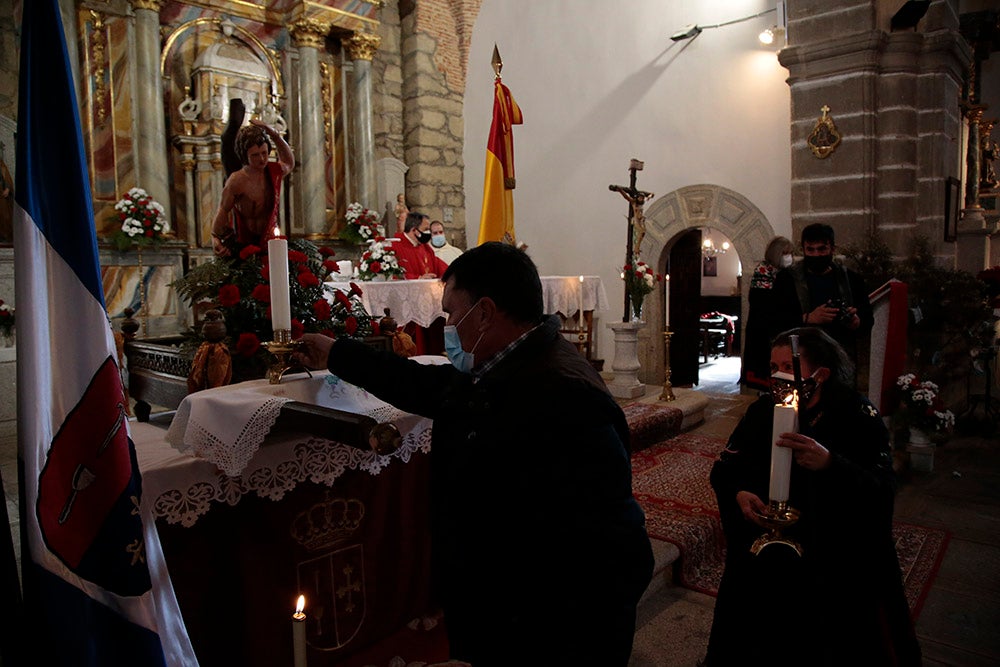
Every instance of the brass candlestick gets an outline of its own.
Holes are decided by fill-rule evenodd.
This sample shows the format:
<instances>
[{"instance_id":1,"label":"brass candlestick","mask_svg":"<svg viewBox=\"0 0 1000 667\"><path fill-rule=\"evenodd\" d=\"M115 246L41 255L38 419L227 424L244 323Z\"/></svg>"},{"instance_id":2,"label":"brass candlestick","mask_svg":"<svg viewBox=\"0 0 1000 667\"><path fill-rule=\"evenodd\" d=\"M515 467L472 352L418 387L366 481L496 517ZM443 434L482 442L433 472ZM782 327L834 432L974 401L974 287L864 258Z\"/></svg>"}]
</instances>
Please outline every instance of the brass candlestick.
<instances>
[{"instance_id":1,"label":"brass candlestick","mask_svg":"<svg viewBox=\"0 0 1000 667\"><path fill-rule=\"evenodd\" d=\"M664 383L661 395L658 400L669 402L677 399L672 390L671 380L670 353L670 339L673 335L668 325L663 332L664 340Z\"/></svg>"},{"instance_id":2,"label":"brass candlestick","mask_svg":"<svg viewBox=\"0 0 1000 667\"><path fill-rule=\"evenodd\" d=\"M275 357L275 361L268 369L267 376L270 384L279 384L283 375L288 372L300 370L305 371L311 378L311 372L304 367L290 360L290 355L301 345L301 341L293 341L291 337L291 331L287 329L273 330L275 340L264 343L268 351Z\"/></svg>"},{"instance_id":3,"label":"brass candlestick","mask_svg":"<svg viewBox=\"0 0 1000 667\"><path fill-rule=\"evenodd\" d=\"M794 540L782 535L782 530L791 526L801 517L799 511L788 506L786 502L772 500L765 511L757 514L767 529L766 533L755 540L750 549L752 555L758 555L763 548L772 544L780 544L791 548L801 557L803 548Z\"/></svg>"}]
</instances>

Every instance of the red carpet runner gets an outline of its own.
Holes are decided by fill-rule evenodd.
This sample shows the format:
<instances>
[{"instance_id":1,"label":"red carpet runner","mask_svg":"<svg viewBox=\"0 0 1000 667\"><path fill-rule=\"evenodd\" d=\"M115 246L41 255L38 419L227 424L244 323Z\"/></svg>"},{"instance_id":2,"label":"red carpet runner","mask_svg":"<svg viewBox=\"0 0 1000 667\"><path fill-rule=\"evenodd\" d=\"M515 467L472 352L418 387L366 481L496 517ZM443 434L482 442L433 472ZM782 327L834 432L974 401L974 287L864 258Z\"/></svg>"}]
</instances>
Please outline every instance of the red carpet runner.
<instances>
[{"instance_id":1,"label":"red carpet runner","mask_svg":"<svg viewBox=\"0 0 1000 667\"><path fill-rule=\"evenodd\" d=\"M709 473L718 454L725 446L724 440L702 436L682 434L632 454L634 494L646 513L647 527L650 537L674 543L682 553L676 571L676 583L687 588L712 595L716 594L723 570L725 547L715 496L709 482ZM895 522L893 532L904 579L904 588L915 620L945 553L949 537L946 531Z\"/></svg>"}]
</instances>

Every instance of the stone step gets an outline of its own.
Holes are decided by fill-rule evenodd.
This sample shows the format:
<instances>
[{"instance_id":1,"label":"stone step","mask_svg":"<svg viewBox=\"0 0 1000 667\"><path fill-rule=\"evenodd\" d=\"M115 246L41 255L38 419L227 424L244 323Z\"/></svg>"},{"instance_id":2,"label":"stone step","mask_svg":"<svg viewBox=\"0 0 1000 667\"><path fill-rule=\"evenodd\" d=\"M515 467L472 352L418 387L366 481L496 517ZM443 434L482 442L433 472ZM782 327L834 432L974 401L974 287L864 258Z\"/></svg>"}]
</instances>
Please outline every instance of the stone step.
<instances>
[{"instance_id":1,"label":"stone step","mask_svg":"<svg viewBox=\"0 0 1000 667\"><path fill-rule=\"evenodd\" d=\"M669 586L673 586L673 565L680 556L679 548L672 543L654 538L650 540L653 549L654 561L653 575L651 581L639 602L639 606L641 607L660 592Z\"/></svg>"}]
</instances>

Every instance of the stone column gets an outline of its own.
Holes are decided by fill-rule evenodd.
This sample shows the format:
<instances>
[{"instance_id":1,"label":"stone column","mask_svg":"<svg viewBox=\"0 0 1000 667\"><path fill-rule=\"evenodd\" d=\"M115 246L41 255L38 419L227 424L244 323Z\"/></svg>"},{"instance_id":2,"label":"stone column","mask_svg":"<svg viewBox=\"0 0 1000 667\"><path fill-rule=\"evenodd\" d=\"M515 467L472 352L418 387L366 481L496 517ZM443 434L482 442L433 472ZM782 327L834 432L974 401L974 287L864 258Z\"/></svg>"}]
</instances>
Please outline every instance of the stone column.
<instances>
[{"instance_id":1,"label":"stone column","mask_svg":"<svg viewBox=\"0 0 1000 667\"><path fill-rule=\"evenodd\" d=\"M324 124L319 60L319 50L324 47L325 40L330 24L312 19L303 19L291 25L289 31L299 51L298 80L299 135L297 144L299 148L296 159L301 175L298 189L301 194L301 206L302 226L307 237L327 234L326 213L326 196Z\"/></svg>"},{"instance_id":2,"label":"stone column","mask_svg":"<svg viewBox=\"0 0 1000 667\"><path fill-rule=\"evenodd\" d=\"M136 54L135 71L137 96L134 106L136 113L135 125L136 133L135 139L137 186L144 188L156 200L164 206L166 217L172 221L171 216L163 90L160 68L161 49L159 15L163 0L130 0L135 16Z\"/></svg>"},{"instance_id":3,"label":"stone column","mask_svg":"<svg viewBox=\"0 0 1000 667\"><path fill-rule=\"evenodd\" d=\"M382 40L379 36L367 33L357 33L343 41L348 56L353 62L353 72L351 92L350 96L352 127L351 173L355 174L355 194L358 201L374 210L380 210L375 175L374 142L371 75L372 60Z\"/></svg>"},{"instance_id":4,"label":"stone column","mask_svg":"<svg viewBox=\"0 0 1000 667\"><path fill-rule=\"evenodd\" d=\"M606 325L614 331L615 354L612 365L614 377L608 388L611 394L618 398L636 398L642 396L645 391L645 387L638 379L638 373L641 367L638 357L638 330L645 326L644 322L618 322Z\"/></svg>"}]
</instances>

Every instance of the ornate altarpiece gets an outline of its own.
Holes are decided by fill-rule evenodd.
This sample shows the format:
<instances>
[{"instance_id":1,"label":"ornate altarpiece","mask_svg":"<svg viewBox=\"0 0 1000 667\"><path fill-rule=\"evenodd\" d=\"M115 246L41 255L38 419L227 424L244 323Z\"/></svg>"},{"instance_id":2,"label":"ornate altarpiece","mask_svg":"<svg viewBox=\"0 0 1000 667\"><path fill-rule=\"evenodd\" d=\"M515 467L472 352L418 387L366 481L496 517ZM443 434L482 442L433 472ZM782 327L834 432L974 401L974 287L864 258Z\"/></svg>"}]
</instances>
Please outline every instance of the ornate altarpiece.
<instances>
[{"instance_id":1,"label":"ornate altarpiece","mask_svg":"<svg viewBox=\"0 0 1000 667\"><path fill-rule=\"evenodd\" d=\"M189 315L167 287L188 266L211 256L210 227L225 183L221 157L221 136L228 120L230 99L241 98L250 117L257 117L284 131L295 153L297 166L284 183L280 220L283 230L291 235L318 238L334 235L350 197L364 201L372 179L373 145L370 135L370 77L354 74L369 64L378 45L376 4L344 0L81 0L78 5L79 87L82 119L99 237L118 229L112 206L130 187L143 187L165 206L176 240L159 251L146 250L141 279L146 283L148 327L143 333L153 335L175 332L187 324ZM139 259L134 252L120 253L102 248L106 296L112 318L122 317L125 305L139 310ZM359 112L369 117L348 118Z\"/></svg>"}]
</instances>

